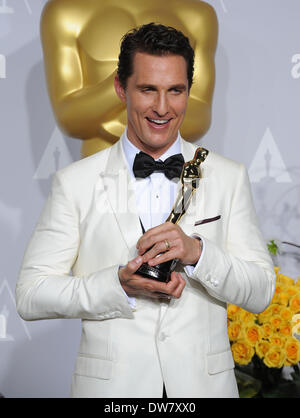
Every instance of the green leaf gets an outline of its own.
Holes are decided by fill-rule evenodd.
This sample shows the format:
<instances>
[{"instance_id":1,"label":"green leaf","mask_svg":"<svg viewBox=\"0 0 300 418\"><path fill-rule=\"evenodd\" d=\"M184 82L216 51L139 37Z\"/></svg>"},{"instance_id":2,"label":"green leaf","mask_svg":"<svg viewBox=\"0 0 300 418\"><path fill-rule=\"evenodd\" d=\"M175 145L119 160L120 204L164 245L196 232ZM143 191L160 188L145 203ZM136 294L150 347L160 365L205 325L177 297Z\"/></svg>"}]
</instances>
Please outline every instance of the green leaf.
<instances>
[{"instance_id":1,"label":"green leaf","mask_svg":"<svg viewBox=\"0 0 300 418\"><path fill-rule=\"evenodd\" d=\"M258 394L261 388L261 382L252 376L248 374L243 372L237 368L235 368L235 374L237 382L239 393L239 397L242 398L252 398Z\"/></svg>"},{"instance_id":2,"label":"green leaf","mask_svg":"<svg viewBox=\"0 0 300 418\"><path fill-rule=\"evenodd\" d=\"M276 244L274 240L270 240L270 241L267 245L269 251L272 255L276 256L278 252L279 249L277 244Z\"/></svg>"}]
</instances>

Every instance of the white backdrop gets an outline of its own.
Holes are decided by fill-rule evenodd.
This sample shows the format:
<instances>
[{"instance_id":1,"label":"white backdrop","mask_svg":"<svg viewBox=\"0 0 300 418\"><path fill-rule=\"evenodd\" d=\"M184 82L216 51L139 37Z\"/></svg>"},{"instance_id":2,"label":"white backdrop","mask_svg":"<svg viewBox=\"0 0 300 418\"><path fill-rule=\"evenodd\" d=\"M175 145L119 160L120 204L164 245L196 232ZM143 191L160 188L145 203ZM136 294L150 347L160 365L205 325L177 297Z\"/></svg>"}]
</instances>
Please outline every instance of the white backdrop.
<instances>
[{"instance_id":1,"label":"white backdrop","mask_svg":"<svg viewBox=\"0 0 300 418\"><path fill-rule=\"evenodd\" d=\"M52 175L54 171L80 158L80 141L65 137L57 128L48 99L44 76L39 30L40 15L46 0L0 0L0 77L1 165L0 225L1 229L0 300L0 392L7 397L68 397L72 371L80 336L80 322L76 320L60 320L23 322L15 311L14 290L23 253L48 193ZM219 21L219 40L216 58L217 77L214 97L212 126L201 142L203 146L246 164L250 174L255 204L266 241L273 238L300 244L300 146L299 142L300 120L299 108L300 94L300 0L207 0L216 10ZM293 277L300 275L300 250L282 245L283 253L279 260L283 271Z\"/></svg>"}]
</instances>

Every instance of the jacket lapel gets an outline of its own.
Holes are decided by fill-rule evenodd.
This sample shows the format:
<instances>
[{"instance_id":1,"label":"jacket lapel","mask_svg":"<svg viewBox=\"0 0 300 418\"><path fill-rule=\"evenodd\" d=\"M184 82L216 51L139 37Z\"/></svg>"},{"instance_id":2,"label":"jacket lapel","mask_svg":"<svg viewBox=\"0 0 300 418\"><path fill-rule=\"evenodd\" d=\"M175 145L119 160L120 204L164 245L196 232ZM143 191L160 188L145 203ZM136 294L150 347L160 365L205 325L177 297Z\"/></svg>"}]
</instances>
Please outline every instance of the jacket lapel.
<instances>
[{"instance_id":1,"label":"jacket lapel","mask_svg":"<svg viewBox=\"0 0 300 418\"><path fill-rule=\"evenodd\" d=\"M130 258L136 257L136 250L135 246L142 232L136 205L135 195L133 183L130 177L120 139L116 144L111 147L106 166L104 170L100 173L100 177L102 178L106 195L112 211L114 214L120 230L120 238L124 239L129 250Z\"/></svg>"}]
</instances>

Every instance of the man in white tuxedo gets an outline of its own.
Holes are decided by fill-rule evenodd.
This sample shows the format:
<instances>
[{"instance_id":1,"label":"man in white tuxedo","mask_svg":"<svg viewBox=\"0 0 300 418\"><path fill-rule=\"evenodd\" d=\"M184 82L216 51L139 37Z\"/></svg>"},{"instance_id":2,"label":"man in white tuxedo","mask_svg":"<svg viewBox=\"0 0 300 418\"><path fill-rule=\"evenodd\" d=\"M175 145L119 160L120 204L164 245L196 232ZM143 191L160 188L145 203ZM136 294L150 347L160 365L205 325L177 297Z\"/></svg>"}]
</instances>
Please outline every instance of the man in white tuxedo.
<instances>
[{"instance_id":1,"label":"man in white tuxedo","mask_svg":"<svg viewBox=\"0 0 300 418\"><path fill-rule=\"evenodd\" d=\"M187 211L177 225L164 221L171 210L178 188L177 182L167 176L167 160L174 155L182 154L185 161L193 159L196 147L180 138L179 129L183 122L193 75L193 51L187 39L178 31L159 25L149 24L127 34L122 43L115 85L116 93L127 105L128 125L120 140L110 148L70 165L55 174L50 195L26 251L16 289L17 310L23 319L30 320L57 318L82 318L82 335L72 382L72 397L161 397L164 385L167 397L238 397L238 392L233 370L234 366L227 333L226 303L233 303L253 312L263 311L269 304L274 291L274 274L272 264L258 226L246 171L243 165L211 152L202 164L200 183ZM180 260L169 282L165 283L142 277L135 272L143 262L152 266L172 259ZM153 161L152 171L134 177L139 157ZM142 233L141 222L147 232Z\"/></svg>"}]
</instances>

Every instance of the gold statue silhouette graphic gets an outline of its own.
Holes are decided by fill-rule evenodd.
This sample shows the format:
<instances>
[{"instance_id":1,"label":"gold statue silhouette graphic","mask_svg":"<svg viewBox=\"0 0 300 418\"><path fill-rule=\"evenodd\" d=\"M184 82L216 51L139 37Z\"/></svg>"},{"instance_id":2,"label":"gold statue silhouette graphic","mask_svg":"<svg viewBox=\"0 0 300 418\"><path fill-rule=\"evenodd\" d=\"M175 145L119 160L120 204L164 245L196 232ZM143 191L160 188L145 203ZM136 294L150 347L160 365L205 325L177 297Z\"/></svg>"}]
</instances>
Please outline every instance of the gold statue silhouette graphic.
<instances>
[{"instance_id":1,"label":"gold statue silhouette graphic","mask_svg":"<svg viewBox=\"0 0 300 418\"><path fill-rule=\"evenodd\" d=\"M218 26L216 15L212 7L201 0L129 0L125 1L115 0L49 0L43 11L41 22L41 34L47 83L50 99L58 125L69 136L82 139L82 157L88 156L111 145L119 139L127 123L126 109L115 94L113 81L116 74L120 42L123 35L131 29L146 23L153 22L175 27L189 37L191 44L195 51L195 68L194 83L191 89L188 108L181 130L182 136L189 141L194 141L206 133L209 128L211 119L211 106L215 81L214 56L217 42Z\"/></svg>"}]
</instances>

